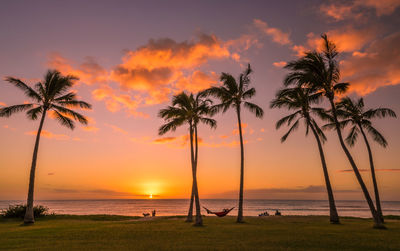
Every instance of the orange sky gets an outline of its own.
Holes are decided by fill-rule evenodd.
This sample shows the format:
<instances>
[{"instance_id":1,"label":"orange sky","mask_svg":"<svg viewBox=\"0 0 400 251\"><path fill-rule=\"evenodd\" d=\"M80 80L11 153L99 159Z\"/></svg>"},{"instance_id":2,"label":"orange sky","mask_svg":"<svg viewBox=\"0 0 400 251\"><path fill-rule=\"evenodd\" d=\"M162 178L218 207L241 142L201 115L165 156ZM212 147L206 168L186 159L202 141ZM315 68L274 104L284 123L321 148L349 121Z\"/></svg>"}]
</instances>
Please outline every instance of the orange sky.
<instances>
[{"instance_id":1,"label":"orange sky","mask_svg":"<svg viewBox=\"0 0 400 251\"><path fill-rule=\"evenodd\" d=\"M83 100L93 104L93 111L81 111L89 117L89 126L78 126L73 132L61 127L48 116L45 124L40 147L36 180L36 199L130 198L145 198L152 194L157 198L189 198L191 182L190 159L186 127L160 137L156 133L163 121L157 117L158 110L168 105L171 96L183 90L196 92L217 83L220 72L228 72L237 76L249 61L253 68L252 83L258 91L254 102L264 108L265 115L262 121L247 113L243 115L245 146L245 186L247 198L300 199L325 199L324 181L317 149L313 137L306 138L302 127L283 144L279 141L285 130L275 130L275 122L288 112L268 109L270 103L286 72L282 67L304 51L319 47L319 34L326 32L337 43L342 54L340 61L343 79L351 82L350 96L364 96L367 107L388 106L400 115L400 52L397 47L400 42L400 3L396 1L355 1L340 3L326 1L310 4L305 1L270 3L258 2L251 6L238 2L224 7L222 3L182 4L172 1L170 7L159 1L156 5L141 3L136 6L125 2L100 2L93 6L86 3L74 2L60 4L40 3L34 5L8 2L0 9L0 33L6 35L1 39L0 56L0 76L16 76L31 84L40 79L48 68L55 68L66 74L73 74L81 78L74 88ZM201 198L236 198L239 181L240 156L235 113L231 111L216 117L218 124L216 131L201 126L199 132L201 138L198 175ZM31 122L21 114L8 118L0 118L0 199L25 199L31 158L38 121ZM388 138L389 146L386 150L372 144L383 200L400 200L399 163L397 156L400 150L399 119L386 119L376 122L376 126ZM353 173L344 171L350 168L333 132L328 132L328 141L325 145L326 158L336 197L340 199L363 199ZM0 79L0 106L22 103L27 100L19 90ZM352 152L361 169L369 168L367 154L361 138ZM362 173L371 189L371 179L368 172ZM17 20L11 14L18 10L24 18ZM226 9L226 16L218 11L218 7ZM72 21L68 13L75 13Z\"/></svg>"}]
</instances>

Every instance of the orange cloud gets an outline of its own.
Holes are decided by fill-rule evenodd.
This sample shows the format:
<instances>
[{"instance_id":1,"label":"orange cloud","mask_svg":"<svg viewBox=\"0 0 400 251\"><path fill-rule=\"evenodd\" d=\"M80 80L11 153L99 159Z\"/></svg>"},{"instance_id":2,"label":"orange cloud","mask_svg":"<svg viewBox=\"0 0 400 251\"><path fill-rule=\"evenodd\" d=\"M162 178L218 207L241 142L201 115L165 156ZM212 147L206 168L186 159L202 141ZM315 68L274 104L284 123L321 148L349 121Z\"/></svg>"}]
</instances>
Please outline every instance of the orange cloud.
<instances>
[{"instance_id":1,"label":"orange cloud","mask_svg":"<svg viewBox=\"0 0 400 251\"><path fill-rule=\"evenodd\" d=\"M55 134L51 132L46 130L42 130L41 135L42 137L51 139L62 140L69 140L70 138L69 136L62 134ZM35 131L25 132L26 135L32 135L36 136L37 134L37 132Z\"/></svg>"},{"instance_id":2,"label":"orange cloud","mask_svg":"<svg viewBox=\"0 0 400 251\"><path fill-rule=\"evenodd\" d=\"M6 103L0 102L0 106L5 106L3 107L7 106Z\"/></svg>"},{"instance_id":3,"label":"orange cloud","mask_svg":"<svg viewBox=\"0 0 400 251\"><path fill-rule=\"evenodd\" d=\"M53 53L49 55L48 62L49 67L54 68L62 72L60 73L73 75L79 77L80 82L90 85L97 83L103 83L108 81L108 72L96 62L94 58L90 57L86 57L84 62L76 67L73 67L74 63L68 60L57 53Z\"/></svg>"},{"instance_id":4,"label":"orange cloud","mask_svg":"<svg viewBox=\"0 0 400 251\"><path fill-rule=\"evenodd\" d=\"M240 60L240 55L236 52L232 54L229 50L229 44L222 41L214 35L200 34L194 40L180 42L167 38L156 40L152 39L146 44L135 50L127 51L122 59L122 63L115 66L109 71L97 64L93 58L86 58L84 63L77 66L57 53L50 54L48 65L59 70L64 74L72 74L78 76L82 83L99 85L91 93L96 100L104 101L108 110L115 112L124 109L130 114L135 116L148 117L148 115L136 111L140 106L157 104L167 101L170 95L178 91L186 90L191 91L198 91L208 87L217 81L217 75L213 72L208 74L198 69L211 60L229 59ZM119 83L119 90L113 87L113 83Z\"/></svg>"},{"instance_id":5,"label":"orange cloud","mask_svg":"<svg viewBox=\"0 0 400 251\"><path fill-rule=\"evenodd\" d=\"M96 132L100 129L94 126L85 126L81 128L84 129L82 130L89 132Z\"/></svg>"},{"instance_id":6,"label":"orange cloud","mask_svg":"<svg viewBox=\"0 0 400 251\"><path fill-rule=\"evenodd\" d=\"M320 6L320 10L323 14L336 20L337 21L342 20L351 16L352 14L352 10L353 6L349 5L339 5L336 3L334 4L324 4Z\"/></svg>"},{"instance_id":7,"label":"orange cloud","mask_svg":"<svg viewBox=\"0 0 400 251\"><path fill-rule=\"evenodd\" d=\"M124 57L122 64L115 67L111 74L111 79L116 82L120 83L121 87L130 90L147 93L146 104L157 104L167 100L171 90L184 74L186 70L192 70L213 59L222 59L230 57L230 53L224 43L213 35L200 34L196 41L191 41L177 42L171 39L167 38L155 40L151 39L147 44L133 51L128 51ZM182 88L183 79L180 82ZM194 86L189 84L189 88Z\"/></svg>"},{"instance_id":8,"label":"orange cloud","mask_svg":"<svg viewBox=\"0 0 400 251\"><path fill-rule=\"evenodd\" d=\"M286 66L287 62L283 61L278 61L280 62L274 62L273 65L274 66L278 68L282 68L282 67Z\"/></svg>"},{"instance_id":9,"label":"orange cloud","mask_svg":"<svg viewBox=\"0 0 400 251\"><path fill-rule=\"evenodd\" d=\"M320 10L324 15L329 17L337 21L348 19L358 19L364 16L368 13L368 9L374 9L377 16L390 15L400 6L400 1L396 0L356 0L354 1L349 1L340 3L336 2L331 4L323 4L320 6Z\"/></svg>"},{"instance_id":10,"label":"orange cloud","mask_svg":"<svg viewBox=\"0 0 400 251\"><path fill-rule=\"evenodd\" d=\"M289 33L286 33L277 28L271 27L265 22L259 19L254 19L253 22L254 26L260 30L262 32L267 35L271 37L274 42L283 45L287 45L292 43L289 37L290 36Z\"/></svg>"},{"instance_id":11,"label":"orange cloud","mask_svg":"<svg viewBox=\"0 0 400 251\"><path fill-rule=\"evenodd\" d=\"M208 88L212 85L214 85L219 82L218 81L218 76L215 72L211 72L210 76L201 71L197 70L198 71L194 71L192 75L188 77L182 77L177 81L176 86L178 90L176 91L179 92L185 90L196 93L197 92L201 91Z\"/></svg>"},{"instance_id":12,"label":"orange cloud","mask_svg":"<svg viewBox=\"0 0 400 251\"><path fill-rule=\"evenodd\" d=\"M361 95L365 95L376 90L378 88L384 86L400 84L400 51L392 48L397 48L400 43L400 32L396 32L372 43L362 52L363 57L357 56L350 57L341 62L342 76L344 81L347 81L351 83L350 90L356 92Z\"/></svg>"}]
</instances>

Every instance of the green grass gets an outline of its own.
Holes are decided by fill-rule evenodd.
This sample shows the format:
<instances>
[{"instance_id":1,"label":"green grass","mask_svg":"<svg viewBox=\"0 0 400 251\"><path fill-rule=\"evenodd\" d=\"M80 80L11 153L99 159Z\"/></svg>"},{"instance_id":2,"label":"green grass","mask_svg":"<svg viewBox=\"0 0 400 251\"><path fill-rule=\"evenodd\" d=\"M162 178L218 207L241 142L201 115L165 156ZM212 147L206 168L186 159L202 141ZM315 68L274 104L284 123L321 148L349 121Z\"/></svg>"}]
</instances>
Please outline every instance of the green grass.
<instances>
[{"instance_id":1,"label":"green grass","mask_svg":"<svg viewBox=\"0 0 400 251\"><path fill-rule=\"evenodd\" d=\"M100 215L88 216L55 215L38 219L34 225L24 226L20 220L0 219L0 249L9 250L21 249L26 250L36 249L45 250L175 250L322 250L400 250L400 219L388 219L386 225L388 229L384 230L373 229L371 219L347 218L342 218L342 225L330 225L327 217L313 216L247 217L245 224L237 224L234 217L227 217L223 218L209 217L204 218L205 227L195 227L189 223L185 223L183 217L158 217L154 219L141 220L136 217Z\"/></svg>"}]
</instances>

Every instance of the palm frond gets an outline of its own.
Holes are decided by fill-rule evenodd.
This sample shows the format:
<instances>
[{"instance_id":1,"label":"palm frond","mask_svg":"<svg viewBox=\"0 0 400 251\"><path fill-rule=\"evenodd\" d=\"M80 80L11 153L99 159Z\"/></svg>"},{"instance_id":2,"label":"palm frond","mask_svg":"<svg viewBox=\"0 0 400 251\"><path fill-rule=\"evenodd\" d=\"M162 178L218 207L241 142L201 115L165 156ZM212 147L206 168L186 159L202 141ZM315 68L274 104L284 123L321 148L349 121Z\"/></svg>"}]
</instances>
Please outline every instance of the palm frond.
<instances>
[{"instance_id":1,"label":"palm frond","mask_svg":"<svg viewBox=\"0 0 400 251\"><path fill-rule=\"evenodd\" d=\"M55 118L61 125L65 126L70 129L73 130L75 128L75 124L72 119L69 118L65 116L56 110L54 110L54 114Z\"/></svg>"},{"instance_id":2,"label":"palm frond","mask_svg":"<svg viewBox=\"0 0 400 251\"><path fill-rule=\"evenodd\" d=\"M77 108L90 109L92 108L91 104L88 103L83 101L73 100L69 100L67 101L59 101L57 102L59 105L68 107L73 108Z\"/></svg>"},{"instance_id":3,"label":"palm frond","mask_svg":"<svg viewBox=\"0 0 400 251\"><path fill-rule=\"evenodd\" d=\"M347 141L345 142L351 146L355 146L354 145L357 140L359 132L359 130L357 126L358 125L354 125L350 130L349 134L348 135L345 140Z\"/></svg>"},{"instance_id":4,"label":"palm frond","mask_svg":"<svg viewBox=\"0 0 400 251\"><path fill-rule=\"evenodd\" d=\"M27 111L27 113L26 113L28 118L32 120L35 120L39 117L37 116L43 112L43 106L39 106L35 108L33 108Z\"/></svg>"},{"instance_id":5,"label":"palm frond","mask_svg":"<svg viewBox=\"0 0 400 251\"><path fill-rule=\"evenodd\" d=\"M244 107L245 107L251 112L256 115L257 118L262 118L264 114L264 112L262 108L257 105L256 104L245 101L244 103Z\"/></svg>"},{"instance_id":6,"label":"palm frond","mask_svg":"<svg viewBox=\"0 0 400 251\"><path fill-rule=\"evenodd\" d=\"M204 117L200 117L199 120L203 123L211 127L211 128L215 128L217 127L217 123L215 119L208 118Z\"/></svg>"},{"instance_id":7,"label":"palm frond","mask_svg":"<svg viewBox=\"0 0 400 251\"><path fill-rule=\"evenodd\" d=\"M20 105L16 105L0 108L0 117L9 117L14 114L20 112L25 111L33 107L35 105L33 104L22 104Z\"/></svg>"},{"instance_id":8,"label":"palm frond","mask_svg":"<svg viewBox=\"0 0 400 251\"><path fill-rule=\"evenodd\" d=\"M179 118L170 121L160 127L158 133L159 135L163 135L168 132L171 131L175 131L179 126L183 125L186 120L181 118Z\"/></svg>"},{"instance_id":9,"label":"palm frond","mask_svg":"<svg viewBox=\"0 0 400 251\"><path fill-rule=\"evenodd\" d=\"M388 108L379 108L375 109L370 109L368 110L363 114L365 118L370 119L377 117L379 118L392 117L396 118L397 117L395 112L392 110Z\"/></svg>"},{"instance_id":10,"label":"palm frond","mask_svg":"<svg viewBox=\"0 0 400 251\"><path fill-rule=\"evenodd\" d=\"M362 126L364 127L368 130L369 134L373 137L374 141L376 142L383 147L386 148L388 144L386 140L382 134L376 129L372 126L367 124Z\"/></svg>"},{"instance_id":11,"label":"palm frond","mask_svg":"<svg viewBox=\"0 0 400 251\"><path fill-rule=\"evenodd\" d=\"M281 141L282 143L286 141L287 137L289 136L291 132L297 129L299 124L299 118L291 127L286 134L281 137Z\"/></svg>"},{"instance_id":12,"label":"palm frond","mask_svg":"<svg viewBox=\"0 0 400 251\"><path fill-rule=\"evenodd\" d=\"M37 102L41 102L42 100L41 96L33 89L19 79L12 77L6 77L5 80L6 81L13 84L20 89L30 98Z\"/></svg>"},{"instance_id":13,"label":"palm frond","mask_svg":"<svg viewBox=\"0 0 400 251\"><path fill-rule=\"evenodd\" d=\"M82 124L86 125L88 122L85 116L82 115L72 110L61 106L55 105L53 104L51 107L52 109L57 111L68 116L72 117L73 119L78 121ZM66 117L64 115L62 116Z\"/></svg>"}]
</instances>

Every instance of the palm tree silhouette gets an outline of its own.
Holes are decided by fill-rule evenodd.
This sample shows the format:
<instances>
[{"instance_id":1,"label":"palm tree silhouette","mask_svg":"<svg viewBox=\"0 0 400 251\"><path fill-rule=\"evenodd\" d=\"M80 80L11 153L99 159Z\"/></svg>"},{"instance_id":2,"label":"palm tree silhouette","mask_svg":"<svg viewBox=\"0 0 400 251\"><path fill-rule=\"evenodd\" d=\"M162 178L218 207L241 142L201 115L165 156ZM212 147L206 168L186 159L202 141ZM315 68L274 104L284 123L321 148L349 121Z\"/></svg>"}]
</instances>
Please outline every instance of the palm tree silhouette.
<instances>
[{"instance_id":1,"label":"palm tree silhouette","mask_svg":"<svg viewBox=\"0 0 400 251\"><path fill-rule=\"evenodd\" d=\"M162 135L170 131L174 131L184 124L189 124L190 146L193 184L192 185L192 198L194 197L196 208L196 217L195 226L202 226L202 221L199 197L197 182L197 166L198 144L197 127L198 123L203 123L210 126L212 128L216 128L216 121L206 116L211 112L210 108L211 100L203 100L202 98L204 95L200 93L195 98L193 94L189 95L183 92L173 97L172 101L172 105L160 110L159 117L163 118L167 122L159 128L159 135ZM191 218L193 201L191 199L187 222L191 220ZM193 148L195 144L196 149Z\"/></svg>"},{"instance_id":2,"label":"palm tree silhouette","mask_svg":"<svg viewBox=\"0 0 400 251\"><path fill-rule=\"evenodd\" d=\"M378 144L385 148L388 144L383 135L375 128L372 125L371 119L375 118L396 117L396 115L394 111L388 108L381 108L365 110L363 97L355 101L348 97L344 97L337 105L337 116L343 120L339 122L342 128L343 128L350 124L351 126L350 132L346 138L346 143L352 147L357 141L359 133L361 132L368 151L371 173L374 189L377 211L382 222L384 222L381 205L377 182L376 179L375 170L371 148L365 132L364 130L366 130ZM324 126L324 128L334 129L336 124L331 123Z\"/></svg>"},{"instance_id":3,"label":"palm tree silhouette","mask_svg":"<svg viewBox=\"0 0 400 251\"><path fill-rule=\"evenodd\" d=\"M289 88L283 89L277 92L276 97L271 103L270 108L280 108L284 107L294 112L291 114L280 119L276 124L276 128L279 129L282 125L287 124L288 126L292 125L287 133L281 138L281 142L284 142L291 133L298 128L300 119L304 119L306 130L306 136L307 136L310 128L317 142L321 160L328 196L330 212L330 222L334 224L338 224L340 223L336 207L332 189L329 176L322 144L326 139L326 137L314 119L311 114L319 115L324 112L323 108L310 107L311 105L319 102L322 96L321 93L312 93L309 88L299 87L294 88Z\"/></svg>"},{"instance_id":4,"label":"palm tree silhouette","mask_svg":"<svg viewBox=\"0 0 400 251\"><path fill-rule=\"evenodd\" d=\"M91 109L91 105L83 101L78 101L75 92L69 92L69 90L78 78L70 75L66 76L62 76L60 72L56 70L48 70L43 81L36 83L33 89L21 80L13 77L6 77L5 80L22 90L28 98L32 99L34 103L16 105L5 107L0 109L0 117L9 117L14 114L19 112L26 111L27 117L33 121L41 117L35 143L30 174L29 186L26 211L24 219L24 223L34 223L33 205L34 197L34 187L36 166L40 137L47 112L52 111L55 118L60 124L73 130L75 126L74 119L83 124L87 124L87 119L82 115L70 109L80 107L80 108Z\"/></svg>"},{"instance_id":5,"label":"palm tree silhouette","mask_svg":"<svg viewBox=\"0 0 400 251\"><path fill-rule=\"evenodd\" d=\"M309 86L313 91L322 93L328 100L331 108L330 112L334 122L339 140L341 146L353 170L367 202L374 220L374 227L379 228L384 228L381 220L376 210L373 202L356 164L352 156L344 142L339 122L337 116L337 112L336 105L334 101L337 94L344 94L347 90L350 83L340 83L340 74L339 65L337 61L338 52L334 43L329 40L326 34L322 34L323 44L323 48L321 53L317 52L318 51L307 52L306 55L296 60L289 62L285 67L293 71L293 72L287 75L284 81L285 86L294 84L299 85L299 84Z\"/></svg>"},{"instance_id":6,"label":"palm tree silhouette","mask_svg":"<svg viewBox=\"0 0 400 251\"><path fill-rule=\"evenodd\" d=\"M239 223L243 222L243 192L244 170L244 150L242 129L241 116L241 104L251 112L254 113L257 118L262 118L264 113L262 108L253 103L246 101L251 98L256 94L255 88L249 88L250 80L249 76L252 71L249 63L247 68L239 77L237 82L231 74L226 73L222 73L220 79L222 82L222 86L218 87L212 87L204 91L205 95L210 95L219 99L221 103L213 106L213 112L215 113L221 111L224 113L230 108L235 108L237 115L239 132L241 152L240 184L238 213L237 222Z\"/></svg>"}]
</instances>

